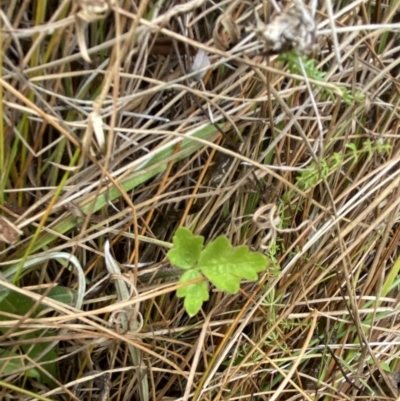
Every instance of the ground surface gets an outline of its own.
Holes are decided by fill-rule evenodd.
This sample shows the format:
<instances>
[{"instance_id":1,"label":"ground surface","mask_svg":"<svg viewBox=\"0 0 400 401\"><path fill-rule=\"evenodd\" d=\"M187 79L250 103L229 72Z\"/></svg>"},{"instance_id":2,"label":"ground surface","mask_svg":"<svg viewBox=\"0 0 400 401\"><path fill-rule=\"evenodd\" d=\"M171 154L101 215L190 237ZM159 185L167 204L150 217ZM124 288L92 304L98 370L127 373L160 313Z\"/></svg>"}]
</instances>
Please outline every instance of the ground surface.
<instances>
[{"instance_id":1,"label":"ground surface","mask_svg":"<svg viewBox=\"0 0 400 401\"><path fill-rule=\"evenodd\" d=\"M0 399L30 400L103 399L122 400L265 400L386 398L398 396L398 347L399 197L399 1L349 1L277 4L267 1L150 0L90 1L2 0L1 17L0 220ZM209 284L209 298L200 311L190 318L176 292L179 275L166 256L178 227L186 227L209 243L223 234L233 247L245 246L266 256L269 265L254 281L244 280L238 293L232 295Z\"/></svg>"}]
</instances>

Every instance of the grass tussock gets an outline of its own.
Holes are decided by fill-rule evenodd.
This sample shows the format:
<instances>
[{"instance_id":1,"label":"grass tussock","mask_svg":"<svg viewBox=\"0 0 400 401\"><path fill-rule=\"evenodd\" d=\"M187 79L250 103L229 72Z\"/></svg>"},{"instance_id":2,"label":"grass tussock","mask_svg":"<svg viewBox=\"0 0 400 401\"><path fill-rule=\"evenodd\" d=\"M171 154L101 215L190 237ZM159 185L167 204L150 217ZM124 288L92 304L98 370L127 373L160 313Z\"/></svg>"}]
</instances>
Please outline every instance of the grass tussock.
<instances>
[{"instance_id":1,"label":"grass tussock","mask_svg":"<svg viewBox=\"0 0 400 401\"><path fill-rule=\"evenodd\" d=\"M326 0L305 5L308 15L315 9L316 41L306 56L281 44L278 56L266 51L263 33L276 5L273 1L146 0L92 1L1 0L0 155L0 398L6 400L213 400L343 400L396 398L399 394L399 328L398 317L400 213L399 136L399 1L380 0L368 2ZM177 228L183 226L204 237L206 244L223 234L233 246L244 245L267 256L270 266L257 282L243 282L239 293L229 295L210 286L210 296L199 314L189 317L176 293L178 278L166 256ZM313 40L306 29L300 39Z\"/></svg>"}]
</instances>

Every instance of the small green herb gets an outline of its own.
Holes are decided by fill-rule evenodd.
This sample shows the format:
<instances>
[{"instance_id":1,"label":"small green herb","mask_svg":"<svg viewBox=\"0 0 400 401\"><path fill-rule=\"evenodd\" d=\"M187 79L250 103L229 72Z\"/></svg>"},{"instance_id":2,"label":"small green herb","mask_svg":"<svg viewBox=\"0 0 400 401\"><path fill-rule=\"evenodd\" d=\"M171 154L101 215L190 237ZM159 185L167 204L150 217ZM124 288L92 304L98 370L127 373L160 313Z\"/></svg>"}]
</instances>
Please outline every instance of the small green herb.
<instances>
[{"instance_id":1,"label":"small green herb","mask_svg":"<svg viewBox=\"0 0 400 401\"><path fill-rule=\"evenodd\" d=\"M0 349L0 366L4 365L1 358L7 358L5 372L11 374L13 370L23 368L26 362L23 356L27 356L38 363L42 364L43 369L39 370L35 368L28 369L25 373L28 377L35 377L39 382L47 384L52 387L55 387L55 383L50 377L58 378L56 361L58 357L58 350L55 348L47 349L52 342L36 342L35 339L42 338L55 335L51 331L41 330L39 329L25 334L21 334L20 340L33 340L22 345L22 355L12 354L10 350L4 349ZM20 293L0 287L0 311L15 315L23 316L27 314L35 304L34 300ZM73 304L76 297L76 291L61 286L56 286L48 292L46 297L66 304ZM34 312L29 316L33 319L45 310L45 306L39 304ZM6 322L11 319L0 312L0 321ZM7 328L0 328L0 333L3 334L7 333ZM14 333L23 332L23 329L16 329Z\"/></svg>"},{"instance_id":2,"label":"small green herb","mask_svg":"<svg viewBox=\"0 0 400 401\"><path fill-rule=\"evenodd\" d=\"M268 260L263 254L256 252L250 252L247 246L233 247L225 236L220 236L203 248L204 238L201 236L196 236L187 229L179 228L172 239L175 247L168 252L167 257L173 265L187 270L178 282L182 284L205 277L220 290L233 294L239 291L241 279L254 281L258 278L257 273L266 269L268 265ZM177 291L177 297L185 298L184 305L185 309L190 316L195 315L200 309L204 301L208 300L209 296L207 283L203 280L198 282L188 284Z\"/></svg>"}]
</instances>

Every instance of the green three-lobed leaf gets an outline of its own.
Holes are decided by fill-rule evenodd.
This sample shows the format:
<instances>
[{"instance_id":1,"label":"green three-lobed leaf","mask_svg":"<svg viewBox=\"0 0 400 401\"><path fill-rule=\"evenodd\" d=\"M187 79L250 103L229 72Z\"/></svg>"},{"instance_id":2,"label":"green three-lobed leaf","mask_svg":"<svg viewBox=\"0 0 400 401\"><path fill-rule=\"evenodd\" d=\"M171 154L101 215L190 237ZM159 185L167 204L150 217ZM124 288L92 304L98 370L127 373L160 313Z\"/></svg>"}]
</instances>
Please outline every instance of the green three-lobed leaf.
<instances>
[{"instance_id":1,"label":"green three-lobed leaf","mask_svg":"<svg viewBox=\"0 0 400 401\"><path fill-rule=\"evenodd\" d=\"M254 281L258 278L257 274L267 268L268 260L263 254L256 252L250 252L247 246L241 246L234 248L226 237L220 236L210 243L203 249L204 238L200 236L195 236L188 230L180 227L175 234L173 240L175 247L168 252L168 258L173 265L187 270L182 276L179 283L186 283L204 276L220 290L233 294L239 291L241 279ZM207 282L203 281L188 284L177 290L177 296L185 298L184 307L190 316L195 315L201 308L203 302L209 299Z\"/></svg>"}]
</instances>

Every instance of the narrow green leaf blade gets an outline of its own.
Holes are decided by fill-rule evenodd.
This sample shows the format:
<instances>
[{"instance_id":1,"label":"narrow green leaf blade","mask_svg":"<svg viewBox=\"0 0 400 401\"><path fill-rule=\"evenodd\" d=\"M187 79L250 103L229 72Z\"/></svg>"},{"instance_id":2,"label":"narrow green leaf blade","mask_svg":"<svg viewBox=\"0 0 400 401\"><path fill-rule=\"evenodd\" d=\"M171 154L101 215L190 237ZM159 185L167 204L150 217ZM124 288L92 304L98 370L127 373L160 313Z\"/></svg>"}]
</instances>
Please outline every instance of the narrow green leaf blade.
<instances>
[{"instance_id":1,"label":"narrow green leaf blade","mask_svg":"<svg viewBox=\"0 0 400 401\"><path fill-rule=\"evenodd\" d=\"M171 263L176 266L185 269L189 269L194 267L200 256L201 251L203 247L204 237L200 236L195 236L190 230L180 227L176 232L173 238L173 242L175 247L168 252L167 256Z\"/></svg>"},{"instance_id":2,"label":"narrow green leaf blade","mask_svg":"<svg viewBox=\"0 0 400 401\"><path fill-rule=\"evenodd\" d=\"M181 298L185 297L184 304L185 309L189 316L193 316L197 314L201 308L204 301L207 301L209 298L207 283L204 281L196 283L189 284L177 290L177 296ZM195 270L189 270L184 273L178 283L185 283L194 279L202 277L201 273Z\"/></svg>"},{"instance_id":3,"label":"narrow green leaf blade","mask_svg":"<svg viewBox=\"0 0 400 401\"><path fill-rule=\"evenodd\" d=\"M124 190L128 192L165 170L172 155L174 155L174 161L182 160L192 154L205 144L197 141L196 138L203 140L210 141L218 134L218 130L215 124L210 124L206 126L196 128L195 132L187 133L184 139L178 138L157 149L155 155L135 169L121 184ZM45 232L35 244L31 250L32 255L36 251L43 248L57 237L56 233L64 234L76 226L76 216L72 215L62 220L52 228L52 233ZM116 187L112 187L107 193L99 194L93 202L89 202L84 199L79 203L79 207L82 208L83 213L94 213L102 209L110 202L120 197L121 193ZM22 257L25 251L25 247L21 247L16 253L12 255L12 259L18 259ZM182 142L178 156L176 154L176 144ZM223 122L216 125L223 127Z\"/></svg>"}]
</instances>

